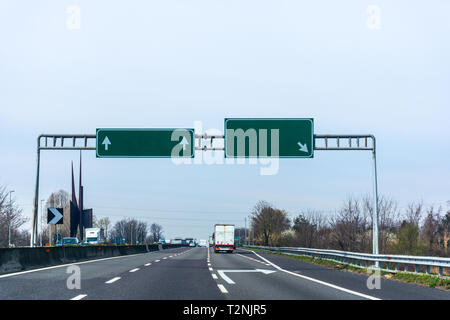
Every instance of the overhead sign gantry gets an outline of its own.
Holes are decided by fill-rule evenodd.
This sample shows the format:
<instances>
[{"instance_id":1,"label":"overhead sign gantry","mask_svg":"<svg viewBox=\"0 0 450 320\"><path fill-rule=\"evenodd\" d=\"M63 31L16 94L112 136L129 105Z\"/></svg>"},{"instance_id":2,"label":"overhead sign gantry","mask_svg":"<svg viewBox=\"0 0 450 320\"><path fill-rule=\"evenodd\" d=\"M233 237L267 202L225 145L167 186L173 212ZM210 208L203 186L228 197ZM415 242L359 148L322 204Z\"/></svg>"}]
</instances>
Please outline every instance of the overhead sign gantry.
<instances>
[{"instance_id":1,"label":"overhead sign gantry","mask_svg":"<svg viewBox=\"0 0 450 320\"><path fill-rule=\"evenodd\" d=\"M39 186L40 150L95 150L98 158L167 158L172 157L193 158L195 150L203 151L218 150L223 150L225 157L232 158L272 157L283 158L314 158L314 151L321 150L366 150L372 152L374 180L373 219L373 254L378 254L378 198L375 136L369 134L357 135L346 134L342 135L326 135L314 134L314 120L310 118L264 118L240 119L224 119L224 135L194 135L194 129L97 129L96 135L67 135L41 134L37 140L37 169L31 240L31 247L36 246L37 236ZM224 147L214 147L212 142L216 139L224 139ZM202 141L210 141L210 146L204 145ZM95 145L89 144L91 140L95 140ZM194 146L197 140L199 145Z\"/></svg>"}]
</instances>

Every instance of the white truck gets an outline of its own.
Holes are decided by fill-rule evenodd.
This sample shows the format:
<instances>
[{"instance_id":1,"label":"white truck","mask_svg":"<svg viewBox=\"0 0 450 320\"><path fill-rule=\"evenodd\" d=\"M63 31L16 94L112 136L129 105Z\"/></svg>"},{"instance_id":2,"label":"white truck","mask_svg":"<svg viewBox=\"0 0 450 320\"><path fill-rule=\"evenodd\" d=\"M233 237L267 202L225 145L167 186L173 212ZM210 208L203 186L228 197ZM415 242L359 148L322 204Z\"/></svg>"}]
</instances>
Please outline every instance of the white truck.
<instances>
[{"instance_id":1,"label":"white truck","mask_svg":"<svg viewBox=\"0 0 450 320\"><path fill-rule=\"evenodd\" d=\"M235 226L228 224L216 224L214 227L214 253L223 252L227 252L232 253L235 249L234 237L235 235Z\"/></svg>"},{"instance_id":2,"label":"white truck","mask_svg":"<svg viewBox=\"0 0 450 320\"><path fill-rule=\"evenodd\" d=\"M92 245L103 244L105 240L103 228L86 228L85 231L85 235L86 243Z\"/></svg>"}]
</instances>

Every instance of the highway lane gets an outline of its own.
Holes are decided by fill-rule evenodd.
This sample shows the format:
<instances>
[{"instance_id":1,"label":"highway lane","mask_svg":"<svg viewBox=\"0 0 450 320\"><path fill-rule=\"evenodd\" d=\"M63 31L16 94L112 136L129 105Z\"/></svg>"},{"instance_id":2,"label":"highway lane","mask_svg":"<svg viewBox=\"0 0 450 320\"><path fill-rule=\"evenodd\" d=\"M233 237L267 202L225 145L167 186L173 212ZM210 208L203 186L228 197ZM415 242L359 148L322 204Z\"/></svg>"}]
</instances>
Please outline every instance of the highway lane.
<instances>
[{"instance_id":1,"label":"highway lane","mask_svg":"<svg viewBox=\"0 0 450 320\"><path fill-rule=\"evenodd\" d=\"M81 289L68 289L67 284L68 277L72 274L67 274L67 269L68 265L57 266L4 275L0 275L0 299L44 299L49 300L60 299L62 300L71 299L77 296L86 294L86 291L95 290L96 287L105 285L105 282L124 274L133 274L128 271L138 268L145 268L145 264L150 263L155 260L166 261L165 257L174 256L178 257L190 250L188 248L177 248L140 254L114 257L110 258L86 261L72 264L80 267L81 285Z\"/></svg>"},{"instance_id":2,"label":"highway lane","mask_svg":"<svg viewBox=\"0 0 450 320\"><path fill-rule=\"evenodd\" d=\"M257 251L252 252L251 250L239 249L239 254L265 262L266 259L278 267L289 272L323 281L337 286L385 300L450 300L450 292L448 291L421 286L419 285L381 278L379 289L369 289L367 286L368 275L342 271L328 268L318 265L283 256Z\"/></svg>"},{"instance_id":3,"label":"highway lane","mask_svg":"<svg viewBox=\"0 0 450 320\"><path fill-rule=\"evenodd\" d=\"M370 299L450 299L450 292L385 279L381 279L381 289L369 290L366 285L367 275L356 274L327 268L286 257L241 249L232 254L215 254L211 248L178 248L142 254L125 256L75 263L80 269L81 281L81 289L68 289L67 284L67 266L59 266L7 275L0 275L0 299L40 299L61 300L78 299L83 300L100 299L199 300L218 300L229 299L233 300L310 299L335 299L339 300Z\"/></svg>"},{"instance_id":4,"label":"highway lane","mask_svg":"<svg viewBox=\"0 0 450 320\"><path fill-rule=\"evenodd\" d=\"M152 300L156 299L173 300L220 300L224 298L210 274L207 265L207 252L206 248L194 248L189 249L178 255L165 254L166 259L161 259L150 261L151 265L145 266L141 266L140 269L132 273L126 272L116 275L122 278L112 284L102 285L100 284L91 286L85 292L89 295L84 299L145 299Z\"/></svg>"},{"instance_id":5,"label":"highway lane","mask_svg":"<svg viewBox=\"0 0 450 320\"><path fill-rule=\"evenodd\" d=\"M234 254L220 253L211 253L210 257L212 273L217 275L220 281L228 291L226 295L226 299L244 299L267 300L277 299L286 300L321 300L325 299L330 300L349 300L370 299L371 297L358 295L358 293L353 293L337 288L332 287L298 277L278 270L271 265L254 255L242 254L242 250L237 250ZM250 271L262 270L258 272L250 272Z\"/></svg>"}]
</instances>

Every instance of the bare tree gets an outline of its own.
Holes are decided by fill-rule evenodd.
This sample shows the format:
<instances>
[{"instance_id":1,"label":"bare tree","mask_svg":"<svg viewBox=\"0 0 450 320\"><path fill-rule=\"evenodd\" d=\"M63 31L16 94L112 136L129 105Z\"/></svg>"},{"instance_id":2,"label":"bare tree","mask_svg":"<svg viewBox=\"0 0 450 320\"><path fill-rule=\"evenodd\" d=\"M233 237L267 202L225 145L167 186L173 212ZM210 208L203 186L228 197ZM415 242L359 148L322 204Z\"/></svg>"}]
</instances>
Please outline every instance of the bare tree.
<instances>
[{"instance_id":1,"label":"bare tree","mask_svg":"<svg viewBox=\"0 0 450 320\"><path fill-rule=\"evenodd\" d=\"M148 229L148 224L145 222L139 221L135 219L130 218L126 218L119 221L115 224L110 233L110 239L112 240L116 237L125 238L126 243L135 244L140 244L144 243L147 237Z\"/></svg>"},{"instance_id":2,"label":"bare tree","mask_svg":"<svg viewBox=\"0 0 450 320\"><path fill-rule=\"evenodd\" d=\"M419 226L423 213L423 203L421 202L411 202L407 207L405 214L406 221L415 224L413 225Z\"/></svg>"},{"instance_id":3,"label":"bare tree","mask_svg":"<svg viewBox=\"0 0 450 320\"><path fill-rule=\"evenodd\" d=\"M427 214L424 220L421 230L421 236L427 248L427 254L430 255L439 254L438 241L439 233L439 229L441 217L440 216L441 208L435 210L433 206L430 206L427 210Z\"/></svg>"},{"instance_id":4,"label":"bare tree","mask_svg":"<svg viewBox=\"0 0 450 320\"><path fill-rule=\"evenodd\" d=\"M279 237L282 232L290 227L290 221L285 211L273 208L273 206L268 203L264 201L259 201L254 207L252 213L251 222L255 237L262 239L262 243L266 246L273 243L277 237Z\"/></svg>"},{"instance_id":5,"label":"bare tree","mask_svg":"<svg viewBox=\"0 0 450 320\"><path fill-rule=\"evenodd\" d=\"M153 242L157 242L163 235L163 227L160 225L156 223L152 223L150 227L150 233L151 241Z\"/></svg>"},{"instance_id":6,"label":"bare tree","mask_svg":"<svg viewBox=\"0 0 450 320\"><path fill-rule=\"evenodd\" d=\"M363 245L366 243L365 238L367 235L367 231L369 227L360 207L358 199L348 198L344 203L343 207L339 210L335 216L331 218L330 222L332 231L330 235L331 245L336 248L345 251L353 251L360 252L366 249Z\"/></svg>"},{"instance_id":7,"label":"bare tree","mask_svg":"<svg viewBox=\"0 0 450 320\"><path fill-rule=\"evenodd\" d=\"M306 210L305 212L301 212L293 221L293 227L295 234L296 241L298 246L313 248L313 247L318 248L322 247L323 243L323 236L325 235L323 231L327 226L327 222L325 218L322 213L314 210Z\"/></svg>"},{"instance_id":8,"label":"bare tree","mask_svg":"<svg viewBox=\"0 0 450 320\"><path fill-rule=\"evenodd\" d=\"M5 186L0 186L0 247L8 247L8 238L13 246L23 245L24 241L22 241L25 236L26 239L26 232L19 229L21 226L29 220L22 215L22 210L17 204L14 198L12 197L10 202L10 193Z\"/></svg>"},{"instance_id":9,"label":"bare tree","mask_svg":"<svg viewBox=\"0 0 450 320\"><path fill-rule=\"evenodd\" d=\"M93 225L98 228L102 228L104 230L105 238L108 238L109 234L108 233L111 227L111 223L109 218L108 217L102 218L98 220L93 218Z\"/></svg>"}]
</instances>

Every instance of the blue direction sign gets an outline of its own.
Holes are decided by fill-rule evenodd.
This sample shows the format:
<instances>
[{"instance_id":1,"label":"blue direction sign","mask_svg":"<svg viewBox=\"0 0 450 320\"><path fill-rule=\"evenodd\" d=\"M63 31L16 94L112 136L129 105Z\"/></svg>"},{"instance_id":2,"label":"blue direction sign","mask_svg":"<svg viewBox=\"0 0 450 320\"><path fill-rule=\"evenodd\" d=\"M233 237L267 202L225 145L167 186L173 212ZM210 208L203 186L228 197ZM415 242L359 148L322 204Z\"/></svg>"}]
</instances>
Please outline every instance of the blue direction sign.
<instances>
[{"instance_id":1,"label":"blue direction sign","mask_svg":"<svg viewBox=\"0 0 450 320\"><path fill-rule=\"evenodd\" d=\"M63 208L48 208L47 211L47 223L50 224L63 224Z\"/></svg>"}]
</instances>

